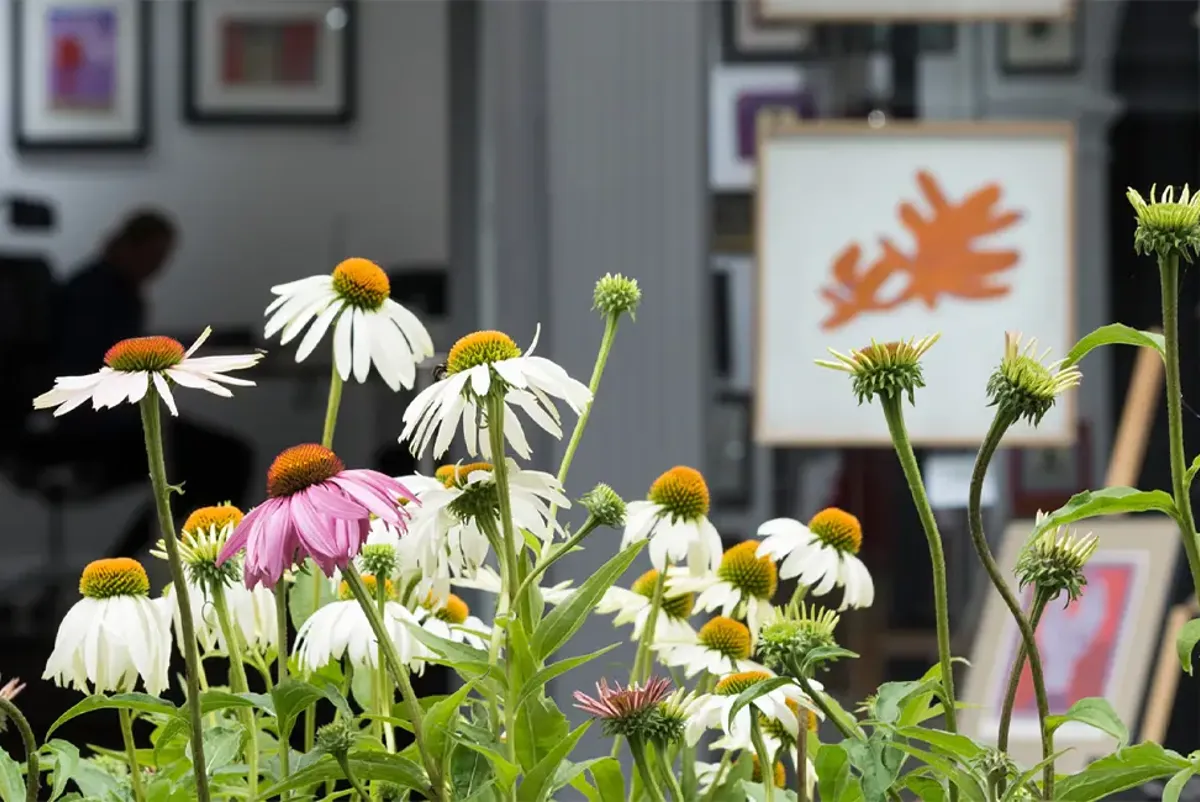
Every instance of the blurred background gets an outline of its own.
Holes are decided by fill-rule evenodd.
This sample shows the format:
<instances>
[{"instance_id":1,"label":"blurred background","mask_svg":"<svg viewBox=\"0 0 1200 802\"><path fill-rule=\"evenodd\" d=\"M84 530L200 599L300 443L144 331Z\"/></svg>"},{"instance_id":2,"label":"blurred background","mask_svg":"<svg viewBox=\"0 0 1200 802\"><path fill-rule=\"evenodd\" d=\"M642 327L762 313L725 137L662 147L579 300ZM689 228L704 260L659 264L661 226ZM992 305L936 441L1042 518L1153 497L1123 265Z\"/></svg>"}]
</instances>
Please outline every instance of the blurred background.
<instances>
[{"instance_id":1,"label":"blurred background","mask_svg":"<svg viewBox=\"0 0 1200 802\"><path fill-rule=\"evenodd\" d=\"M1073 337L1112 320L1147 329L1161 319L1153 265L1134 256L1126 188L1195 181L1200 130L1200 6L1188 0L1076 0L1068 17L977 20L957 11L937 19L803 19L803 0L779 0L795 13L771 20L747 0L407 0L220 2L95 0L94 29L75 29L55 18L56 0L12 0L0 14L0 385L0 675L30 682L22 697L39 732L79 696L39 681L60 615L74 601L79 570L89 561L115 552L145 555L148 487L89 431L102 416L83 410L75 431L51 426L28 405L74 357L99 362L61 346L73 321L101 319L190 342L210 325L214 350L269 349L253 389L230 401L181 393L180 455L195 473L178 478L247 505L261 498L266 466L282 448L319 437L329 368L328 345L299 365L292 348L262 341L263 311L276 284L327 271L348 255L373 259L391 274L393 297L423 317L441 353L472 329L502 328L524 345L541 323L539 351L586 379L604 326L590 310L593 281L608 270L638 278L645 296L635 322L623 326L569 484L573 496L604 480L627 498L641 498L656 475L678 463L703 469L713 493L712 519L730 544L752 537L763 520L841 505L863 519L863 555L877 582L875 606L843 618L843 641L864 657L829 683L848 704L885 679L918 677L936 660L926 548L894 455L887 446L755 442L758 240L754 116L770 110L816 124L838 119L876 130L919 123L1012 121L1061 122L1074 126L1071 222ZM1104 481L1137 354L1111 348L1088 357L1069 443L1002 452L986 494L989 532L998 550L1006 524ZM971 448L964 444L919 449L947 542L957 654L971 655L986 583L967 541L964 509ZM419 469L396 440L407 399L376 383L347 385L337 447L346 463L401 474ZM1198 285L1187 271L1181 305L1184 400L1200 399ZM1142 487L1169 487L1161 390L1144 427L1145 459L1131 479ZM1186 681L1174 697L1167 743L1185 753L1197 747L1198 700ZM600 533L583 556L556 565L553 580L577 579L616 548L618 536ZM631 659L632 647L558 681L560 701ZM116 293L96 272L114 259L142 265L138 294ZM582 652L623 637L606 617L591 621L572 646ZM957 346L991 364L1000 356L999 329ZM843 343L837 335L793 345L806 362ZM553 470L563 445L546 439L534 442L539 467ZM829 185L807 192L813 204L850 202ZM1188 452L1200 451L1198 427L1188 425ZM1167 603L1186 601L1183 583ZM429 693L446 679L429 673Z\"/></svg>"}]
</instances>

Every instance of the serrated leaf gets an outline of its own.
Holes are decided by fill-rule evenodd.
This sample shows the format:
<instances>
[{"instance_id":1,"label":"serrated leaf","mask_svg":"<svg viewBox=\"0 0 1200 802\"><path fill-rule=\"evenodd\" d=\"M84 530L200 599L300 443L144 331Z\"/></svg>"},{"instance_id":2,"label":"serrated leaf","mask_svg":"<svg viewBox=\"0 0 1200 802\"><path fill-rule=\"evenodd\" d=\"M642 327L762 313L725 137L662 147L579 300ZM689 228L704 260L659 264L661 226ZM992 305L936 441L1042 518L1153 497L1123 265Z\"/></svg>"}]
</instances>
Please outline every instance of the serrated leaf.
<instances>
[{"instance_id":1,"label":"serrated leaf","mask_svg":"<svg viewBox=\"0 0 1200 802\"><path fill-rule=\"evenodd\" d=\"M172 715L178 710L175 706L157 697L142 693L126 693L108 696L98 695L89 696L66 711L51 725L46 734L46 739L62 725L77 717L93 711L107 709L115 710L124 709L144 713L155 713L163 715Z\"/></svg>"},{"instance_id":2,"label":"serrated leaf","mask_svg":"<svg viewBox=\"0 0 1200 802\"><path fill-rule=\"evenodd\" d=\"M1077 701L1065 713L1047 717L1046 724L1052 732L1070 721L1085 724L1112 736L1118 741L1118 748L1126 745L1129 740L1129 733L1126 726L1106 699L1095 697L1087 697Z\"/></svg>"},{"instance_id":3,"label":"serrated leaf","mask_svg":"<svg viewBox=\"0 0 1200 802\"><path fill-rule=\"evenodd\" d=\"M1120 323L1114 323L1102 326L1081 338L1071 349L1064 359L1064 366L1072 366L1082 360L1088 353L1096 348L1107 345L1131 345L1137 347L1147 347L1156 351L1165 361L1165 339L1160 333L1137 330Z\"/></svg>"},{"instance_id":4,"label":"serrated leaf","mask_svg":"<svg viewBox=\"0 0 1200 802\"><path fill-rule=\"evenodd\" d=\"M1191 675L1193 671L1193 654L1196 646L1200 639L1200 619L1191 619L1181 629L1176 640L1176 650L1183 670Z\"/></svg>"},{"instance_id":5,"label":"serrated leaf","mask_svg":"<svg viewBox=\"0 0 1200 802\"><path fill-rule=\"evenodd\" d=\"M1084 491L1073 496L1066 504L1047 516L1031 534L1027 543L1046 531L1082 520L1094 517L1155 511L1177 518L1177 512L1171 495L1161 490L1145 491L1130 487L1110 487L1092 491Z\"/></svg>"},{"instance_id":6,"label":"serrated leaf","mask_svg":"<svg viewBox=\"0 0 1200 802\"><path fill-rule=\"evenodd\" d=\"M1190 766L1190 762L1176 753L1166 750L1159 744L1148 742L1129 746L1090 764L1078 773L1058 780L1055 786L1055 798L1061 802L1093 802L1151 781L1172 776Z\"/></svg>"}]
</instances>

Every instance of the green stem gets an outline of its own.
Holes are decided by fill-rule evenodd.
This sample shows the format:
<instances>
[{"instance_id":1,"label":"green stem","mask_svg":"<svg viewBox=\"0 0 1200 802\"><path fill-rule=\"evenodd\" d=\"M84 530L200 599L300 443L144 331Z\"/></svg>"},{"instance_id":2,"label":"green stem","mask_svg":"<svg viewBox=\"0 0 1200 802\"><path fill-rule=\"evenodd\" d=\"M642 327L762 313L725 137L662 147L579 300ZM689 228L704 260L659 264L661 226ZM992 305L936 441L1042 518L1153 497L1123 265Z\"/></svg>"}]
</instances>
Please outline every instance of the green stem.
<instances>
[{"instance_id":1,"label":"green stem","mask_svg":"<svg viewBox=\"0 0 1200 802\"><path fill-rule=\"evenodd\" d=\"M720 763L711 783L709 788L705 794L702 802L714 802L717 793L727 771L732 761L731 755L731 751L725 749Z\"/></svg>"},{"instance_id":2,"label":"green stem","mask_svg":"<svg viewBox=\"0 0 1200 802\"><path fill-rule=\"evenodd\" d=\"M144 802L145 796L139 763L136 754L136 747L132 730L132 724L130 712L127 708L119 708L121 730L129 766L131 783L135 802ZM254 799L253 794L249 798Z\"/></svg>"},{"instance_id":3,"label":"green stem","mask_svg":"<svg viewBox=\"0 0 1200 802\"><path fill-rule=\"evenodd\" d=\"M845 739L852 739L865 740L864 736L857 728L857 723L853 726L847 724L825 699L823 692L816 689L806 677L798 676L797 680L806 694L817 706L828 720L832 721Z\"/></svg>"},{"instance_id":4,"label":"green stem","mask_svg":"<svg viewBox=\"0 0 1200 802\"><path fill-rule=\"evenodd\" d=\"M560 486L564 486L572 462L590 417L590 412L596 396L619 325L620 314L607 316L603 335L589 384L592 399L579 416L563 456L557 476ZM552 506L550 515L551 523L555 520L557 508Z\"/></svg>"},{"instance_id":5,"label":"green stem","mask_svg":"<svg viewBox=\"0 0 1200 802\"><path fill-rule=\"evenodd\" d=\"M655 749L661 777L670 792L674 802L687 802L683 791L674 773L671 763L666 754L666 748L665 744L658 744Z\"/></svg>"},{"instance_id":6,"label":"green stem","mask_svg":"<svg viewBox=\"0 0 1200 802\"><path fill-rule=\"evenodd\" d=\"M980 559L994 586L1003 599L1019 629L1029 662L1039 716L1043 758L1046 762L1043 777L1043 794L1045 799L1053 799L1054 778L1053 739L1046 725L1049 709L1040 654L1038 650L1034 631L1024 613L1017 597L1009 587L988 545L983 527L981 496L987 469L1005 433L1016 419L1009 410L1001 408L997 412L979 450L972 473L968 502L968 519L971 538Z\"/></svg>"},{"instance_id":7,"label":"green stem","mask_svg":"<svg viewBox=\"0 0 1200 802\"><path fill-rule=\"evenodd\" d=\"M904 421L901 395L879 396L892 440L927 539L933 577L937 640L942 683L945 695L944 706L947 731L957 733L957 723L952 656L950 639L948 589L946 566L942 542L934 514L926 494L917 460L912 448Z\"/></svg>"},{"instance_id":8,"label":"green stem","mask_svg":"<svg viewBox=\"0 0 1200 802\"><path fill-rule=\"evenodd\" d=\"M757 715L751 715L751 740L757 756L763 783L765 802L773 802L775 793L774 770L775 762L773 757L768 749L762 734Z\"/></svg>"},{"instance_id":9,"label":"green stem","mask_svg":"<svg viewBox=\"0 0 1200 802\"><path fill-rule=\"evenodd\" d=\"M808 802L808 779L807 772L808 730L807 726L802 726L796 740L797 745L796 764L797 785L796 790L798 802ZM805 719L810 714L805 711Z\"/></svg>"},{"instance_id":10,"label":"green stem","mask_svg":"<svg viewBox=\"0 0 1200 802\"><path fill-rule=\"evenodd\" d=\"M288 638L288 625L287 584L285 579L281 578L274 589L276 604L277 649L277 687L287 681L289 675L288 660L289 653ZM280 765L280 779L286 779L290 773L290 744L288 740L281 731L278 745ZM287 792L283 798L290 798L291 794Z\"/></svg>"},{"instance_id":11,"label":"green stem","mask_svg":"<svg viewBox=\"0 0 1200 802\"><path fill-rule=\"evenodd\" d=\"M347 755L343 753L336 756L335 758L342 770L344 776L363 802L369 799L369 795L352 771Z\"/></svg>"},{"instance_id":12,"label":"green stem","mask_svg":"<svg viewBox=\"0 0 1200 802\"><path fill-rule=\"evenodd\" d=\"M1185 481L1186 468L1183 437L1178 320L1179 257L1176 253L1159 260L1162 302L1165 373L1172 487L1181 533L1195 592L1200 595L1200 548L1191 503L1190 493Z\"/></svg>"},{"instance_id":13,"label":"green stem","mask_svg":"<svg viewBox=\"0 0 1200 802\"><path fill-rule=\"evenodd\" d=\"M378 696L376 704L380 715L384 717L390 717L392 704L394 697L386 675L386 656L384 652L384 648L381 644L378 648L377 668L375 672L375 679ZM385 578L376 577L376 603L381 618L385 615L387 600L387 582ZM395 739L392 725L381 717L380 723L384 740L385 747L389 753L395 753Z\"/></svg>"},{"instance_id":14,"label":"green stem","mask_svg":"<svg viewBox=\"0 0 1200 802\"><path fill-rule=\"evenodd\" d=\"M343 390L343 380L334 364L331 374L326 413L324 421L321 445L328 449L332 449L337 421Z\"/></svg>"},{"instance_id":15,"label":"green stem","mask_svg":"<svg viewBox=\"0 0 1200 802\"><path fill-rule=\"evenodd\" d=\"M508 584L504 589L509 596L509 610L517 613L518 623L528 631L533 624L532 611L528 596L519 592L523 586L518 571L518 561L524 553L523 545L518 544L514 528L503 426L505 409L503 393L493 392L488 398L487 426L493 466L493 475L496 482L503 554L509 574L501 579Z\"/></svg>"},{"instance_id":16,"label":"green stem","mask_svg":"<svg viewBox=\"0 0 1200 802\"><path fill-rule=\"evenodd\" d=\"M198 802L210 802L209 783L203 745L203 726L199 684L200 660L188 589L170 505L170 494L172 490L167 481L163 445L158 394L152 383L140 404L148 466L155 498L159 525L166 549L180 616L182 641L181 648L185 656L187 701L189 712L193 764Z\"/></svg>"},{"instance_id":17,"label":"green stem","mask_svg":"<svg viewBox=\"0 0 1200 802\"><path fill-rule=\"evenodd\" d=\"M234 626L229 610L224 587L219 580L212 583L211 594L219 625L224 637L229 658L231 687L234 693L249 693L248 680L245 669L240 634ZM242 708L241 715L248 738L245 754L247 761L247 772L249 792L248 799L256 799L259 776L258 767L258 749L256 716L252 708Z\"/></svg>"},{"instance_id":18,"label":"green stem","mask_svg":"<svg viewBox=\"0 0 1200 802\"><path fill-rule=\"evenodd\" d=\"M556 550L538 562L522 582L517 592L518 597L525 593L530 585L536 582L540 576L556 562L569 553L593 531L599 527L599 521L593 516L589 515L580 529L576 532Z\"/></svg>"},{"instance_id":19,"label":"green stem","mask_svg":"<svg viewBox=\"0 0 1200 802\"><path fill-rule=\"evenodd\" d=\"M20 733L25 751L26 757L26 802L37 802L39 788L40 772L37 741L27 720L16 705L10 700L0 695L0 713L15 724Z\"/></svg>"},{"instance_id":20,"label":"green stem","mask_svg":"<svg viewBox=\"0 0 1200 802\"><path fill-rule=\"evenodd\" d=\"M641 737L634 736L629 738L629 745L638 773L641 778L645 793L654 802L666 802L645 754L645 743Z\"/></svg>"},{"instance_id":21,"label":"green stem","mask_svg":"<svg viewBox=\"0 0 1200 802\"><path fill-rule=\"evenodd\" d=\"M400 659L382 618L353 561L347 564L342 574L356 600L363 609L378 641L382 646L385 659L393 678L401 693L402 699L407 708L415 742L431 786L430 790L435 800L445 800L445 793L437 761L429 751L422 726L422 711L408 675L407 669Z\"/></svg>"},{"instance_id":22,"label":"green stem","mask_svg":"<svg viewBox=\"0 0 1200 802\"><path fill-rule=\"evenodd\" d=\"M1012 715L1021 676L1027 654L1024 642L1019 645L1018 652L1011 670L1006 690L999 723L997 741L997 749L1002 752L1007 752ZM1045 608L1050 600L1049 595L1041 591L1036 591L1029 615L1030 627L1036 632Z\"/></svg>"}]
</instances>

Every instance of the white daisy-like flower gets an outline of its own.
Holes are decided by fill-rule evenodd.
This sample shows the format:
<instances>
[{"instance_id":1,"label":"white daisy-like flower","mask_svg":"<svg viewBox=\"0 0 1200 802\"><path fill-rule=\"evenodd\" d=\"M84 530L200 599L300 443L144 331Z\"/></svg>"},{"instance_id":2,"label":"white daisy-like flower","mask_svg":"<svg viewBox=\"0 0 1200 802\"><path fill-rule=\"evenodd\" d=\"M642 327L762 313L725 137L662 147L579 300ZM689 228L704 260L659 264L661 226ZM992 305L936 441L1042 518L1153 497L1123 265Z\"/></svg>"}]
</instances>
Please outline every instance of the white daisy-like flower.
<instances>
[{"instance_id":1,"label":"white daisy-like flower","mask_svg":"<svg viewBox=\"0 0 1200 802\"><path fill-rule=\"evenodd\" d=\"M714 783L722 783L728 775L729 764L725 764L696 761L694 765L698 791L702 795L707 795ZM786 788L786 769L782 761L776 761L773 774L776 788ZM808 771L806 776L808 787L808 797L812 799L817 780L817 776L812 759L807 759ZM762 783L761 767L756 755L751 751L748 753L752 763L751 782ZM753 802L755 796L747 791L745 797L748 802Z\"/></svg>"},{"instance_id":2,"label":"white daisy-like flower","mask_svg":"<svg viewBox=\"0 0 1200 802\"><path fill-rule=\"evenodd\" d=\"M211 328L207 328L186 351L182 344L170 337L150 336L122 340L109 349L104 358L104 367L92 375L57 377L53 388L33 400L34 409L54 409L54 417L66 414L90 400L94 409L112 408L122 403L138 403L146 394L152 382L173 416L178 414L170 383L192 389L201 389L222 397L231 397L232 393L227 386L253 386L254 382L224 375L230 371L250 368L262 359L263 354L192 357L211 333Z\"/></svg>"},{"instance_id":3,"label":"white daisy-like flower","mask_svg":"<svg viewBox=\"0 0 1200 802\"><path fill-rule=\"evenodd\" d=\"M751 728L751 715L759 715L765 738L775 738L777 751L778 743L789 739L793 745L800 732L802 719L807 723L816 706L799 685L794 683L781 686L757 697L734 714L731 723L730 714L735 702L741 693L761 681L775 677L774 673L764 668L724 675L716 684L713 691L695 711L688 723L685 735L690 744L695 744L706 729L720 730L724 735L714 746L723 749L752 749ZM814 688L820 687L814 681Z\"/></svg>"},{"instance_id":4,"label":"white daisy-like flower","mask_svg":"<svg viewBox=\"0 0 1200 802\"><path fill-rule=\"evenodd\" d=\"M781 518L768 521L759 526L758 535L765 537L756 554L781 562L779 569L780 577L786 579L795 577L800 584L809 588L812 595L821 596L840 586L844 589L840 610L869 607L875 598L873 581L866 567L857 556L862 542L862 526L855 516L836 508L828 508L817 513L806 526L795 519Z\"/></svg>"},{"instance_id":5,"label":"white daisy-like flower","mask_svg":"<svg viewBox=\"0 0 1200 802\"><path fill-rule=\"evenodd\" d=\"M484 459L492 459L491 446L486 431L486 399L491 392L504 392L504 412L503 430L507 443L522 457L528 459L531 453L521 422L514 411L519 408L538 426L560 440L563 433L558 409L552 398L562 399L578 416L592 401L591 393L586 386L569 376L563 368L546 358L532 355L540 333L540 326L529 348L524 354L510 337L498 331L479 331L459 339L449 351L445 365L445 377L419 393L405 411L401 441L408 441L413 454L420 455L432 442L434 457L440 457L448 449L460 423L469 455L482 454Z\"/></svg>"},{"instance_id":6,"label":"white daisy-like flower","mask_svg":"<svg viewBox=\"0 0 1200 802\"><path fill-rule=\"evenodd\" d=\"M434 346L427 330L413 313L390 298L391 288L387 275L379 266L366 259L352 258L340 263L330 275L314 276L273 287L271 291L278 296L266 309L265 337L270 338L281 332L281 344L287 344L308 328L297 349L295 359L299 363L308 357L332 327L334 363L341 378L348 381L352 374L359 383L366 382L372 365L393 391L414 386L417 364L434 354Z\"/></svg>"},{"instance_id":7,"label":"white daisy-like flower","mask_svg":"<svg viewBox=\"0 0 1200 802\"><path fill-rule=\"evenodd\" d=\"M53 679L59 686L71 686L86 693L131 692L140 677L148 694L159 695L167 688L169 663L172 640L169 618L161 606L149 598L149 579L142 565L129 557L94 561L84 569L80 582L81 599L67 612L59 627L53 651L46 663L43 679Z\"/></svg>"},{"instance_id":8,"label":"white daisy-like flower","mask_svg":"<svg viewBox=\"0 0 1200 802\"><path fill-rule=\"evenodd\" d=\"M302 624L297 634L294 650L302 665L311 671L316 671L333 661L347 657L355 667L375 669L378 664L378 641L365 613L343 582L339 600L322 606ZM409 609L394 601L387 601L384 606L384 621L401 662L417 673L422 673L429 652L415 637L409 628L409 624L419 625L419 620ZM369 591L374 595L376 579L372 576L364 576L363 581ZM389 599L395 594L390 579L386 584Z\"/></svg>"},{"instance_id":9,"label":"white daisy-like flower","mask_svg":"<svg viewBox=\"0 0 1200 802\"><path fill-rule=\"evenodd\" d=\"M451 583L454 587L466 588L496 595L501 594L503 587L502 579L494 568L488 565L482 565L473 576L453 579ZM544 600L548 603L554 605L560 604L568 598L573 591L571 580L565 580L550 586L541 586L539 590Z\"/></svg>"},{"instance_id":10,"label":"white daisy-like flower","mask_svg":"<svg viewBox=\"0 0 1200 802\"><path fill-rule=\"evenodd\" d=\"M710 505L710 496L707 484L699 471L685 466L676 466L659 476L650 487L647 500L628 502L626 522L622 540L622 548L648 538L651 561L656 570L665 571L669 564L687 564L692 573L697 576L718 571L722 550L721 536L707 517Z\"/></svg>"},{"instance_id":11,"label":"white daisy-like flower","mask_svg":"<svg viewBox=\"0 0 1200 802\"><path fill-rule=\"evenodd\" d=\"M760 664L751 660L752 648L752 636L750 630L742 623L724 616L717 616L706 622L692 638L669 641L658 641L651 646L657 653L659 659L665 666L682 668L686 677L690 678L704 671L717 676L723 676L731 672L766 670Z\"/></svg>"},{"instance_id":12,"label":"white daisy-like flower","mask_svg":"<svg viewBox=\"0 0 1200 802\"><path fill-rule=\"evenodd\" d=\"M639 641L650 617L650 611L659 572L652 569L638 578L629 589L613 586L607 589L595 607L596 612L603 614L616 614L613 620L615 627L633 623L631 641ZM654 636L656 642L687 642L695 639L696 633L688 621L693 611L694 595L690 593L677 593L665 590L655 627Z\"/></svg>"},{"instance_id":13,"label":"white daisy-like flower","mask_svg":"<svg viewBox=\"0 0 1200 802\"><path fill-rule=\"evenodd\" d=\"M428 632L440 638L467 645L485 651L493 629L471 613L469 607L461 598L454 594L449 594L442 598L428 597L416 614L421 621L421 626Z\"/></svg>"},{"instance_id":14,"label":"white daisy-like flower","mask_svg":"<svg viewBox=\"0 0 1200 802\"><path fill-rule=\"evenodd\" d=\"M721 615L744 619L752 633L757 633L763 621L773 613L772 601L778 585L778 571L770 557L756 557L756 551L760 544L756 541L744 541L725 551L716 573L694 576L679 569L668 570L666 587L673 593L697 594L695 604L696 610L710 612L719 610Z\"/></svg>"}]
</instances>

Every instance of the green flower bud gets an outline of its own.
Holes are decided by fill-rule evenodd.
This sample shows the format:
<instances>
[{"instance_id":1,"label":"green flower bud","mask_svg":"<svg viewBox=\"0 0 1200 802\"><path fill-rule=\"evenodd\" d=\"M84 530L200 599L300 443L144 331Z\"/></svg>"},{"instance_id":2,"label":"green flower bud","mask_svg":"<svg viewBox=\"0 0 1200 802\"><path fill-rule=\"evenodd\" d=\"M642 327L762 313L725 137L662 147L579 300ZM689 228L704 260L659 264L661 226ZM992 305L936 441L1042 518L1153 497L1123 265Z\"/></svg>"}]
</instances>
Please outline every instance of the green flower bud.
<instances>
[{"instance_id":1,"label":"green flower bud","mask_svg":"<svg viewBox=\"0 0 1200 802\"><path fill-rule=\"evenodd\" d=\"M1065 367L1062 360L1047 364L1043 361L1049 352L1036 353L1036 338L1022 346L1020 333L1008 332L1005 339L1005 351L1001 363L989 380L987 387L990 404L1018 419L1023 418L1035 427L1053 406L1058 395L1080 384L1083 375L1076 366Z\"/></svg>"},{"instance_id":2,"label":"green flower bud","mask_svg":"<svg viewBox=\"0 0 1200 802\"><path fill-rule=\"evenodd\" d=\"M636 279L628 278L620 274L608 273L596 282L594 293L594 302L593 309L599 310L604 317L615 317L626 313L634 320L636 311L641 299L641 292Z\"/></svg>"},{"instance_id":3,"label":"green flower bud","mask_svg":"<svg viewBox=\"0 0 1200 802\"><path fill-rule=\"evenodd\" d=\"M851 374L853 390L860 404L877 396L886 399L907 395L910 404L915 403L914 390L925 386L920 359L939 338L939 333L919 339L881 343L874 341L868 346L845 354L829 349L836 361L817 360L818 365Z\"/></svg>"},{"instance_id":4,"label":"green flower bud","mask_svg":"<svg viewBox=\"0 0 1200 802\"><path fill-rule=\"evenodd\" d=\"M608 484L600 483L582 497L579 502L601 525L613 528L620 528L624 526L626 514L626 503Z\"/></svg>"},{"instance_id":5,"label":"green flower bud","mask_svg":"<svg viewBox=\"0 0 1200 802\"><path fill-rule=\"evenodd\" d=\"M1173 188L1168 186L1157 200L1155 188L1151 188L1149 204L1145 201L1139 193L1131 188L1127 192L1127 197L1134 209L1137 220L1135 235L1135 251L1140 254L1154 254L1161 258L1176 255L1182 256L1189 264L1200 249L1200 194L1191 195L1186 184L1176 202Z\"/></svg>"}]
</instances>

